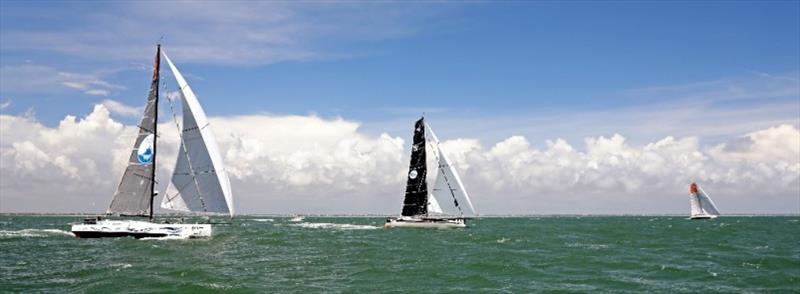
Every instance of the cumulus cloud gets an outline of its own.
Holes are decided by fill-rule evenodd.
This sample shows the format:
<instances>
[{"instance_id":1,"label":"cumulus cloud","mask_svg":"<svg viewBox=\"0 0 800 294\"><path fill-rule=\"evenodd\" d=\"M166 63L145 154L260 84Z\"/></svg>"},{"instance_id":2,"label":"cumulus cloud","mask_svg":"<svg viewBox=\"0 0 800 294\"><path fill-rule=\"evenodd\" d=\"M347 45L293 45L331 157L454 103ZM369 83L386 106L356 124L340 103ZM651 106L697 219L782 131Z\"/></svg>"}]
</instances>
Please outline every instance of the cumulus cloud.
<instances>
[{"instance_id":1,"label":"cumulus cloud","mask_svg":"<svg viewBox=\"0 0 800 294\"><path fill-rule=\"evenodd\" d=\"M562 139L545 140L541 147L522 136L512 136L488 146L476 139L444 140L441 145L459 171L480 213L681 213L687 210L686 186L694 180L702 184L724 212L797 212L800 200L800 131L795 125L779 125L732 138L721 144L703 145L698 137L667 138L641 145L630 145L622 135L589 137L578 147ZM409 148L404 135L367 135L361 132L359 123L339 118L327 119L314 116L286 116L250 115L211 118L211 126L217 137L237 200L237 210L246 213L398 213L402 200ZM56 127L45 126L31 117L0 115L0 211L102 211L107 207L133 143L136 127L113 120L105 103L95 106L90 114L82 118L67 116ZM177 152L177 128L171 121L160 124L159 186L165 186ZM439 135L446 139L446 130L439 130Z\"/></svg>"},{"instance_id":2,"label":"cumulus cloud","mask_svg":"<svg viewBox=\"0 0 800 294\"><path fill-rule=\"evenodd\" d=\"M109 111L113 113L118 114L123 116L134 117L142 115L143 111L143 107L135 107L123 104L121 102L109 99L105 99L100 103Z\"/></svg>"}]
</instances>

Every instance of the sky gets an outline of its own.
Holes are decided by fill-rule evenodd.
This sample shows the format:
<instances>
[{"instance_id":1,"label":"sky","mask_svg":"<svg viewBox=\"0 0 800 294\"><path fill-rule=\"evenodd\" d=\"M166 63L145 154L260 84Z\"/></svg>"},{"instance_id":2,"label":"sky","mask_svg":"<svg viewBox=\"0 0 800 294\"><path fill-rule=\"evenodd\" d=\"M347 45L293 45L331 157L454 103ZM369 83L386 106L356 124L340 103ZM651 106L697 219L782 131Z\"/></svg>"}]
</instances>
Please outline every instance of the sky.
<instances>
[{"instance_id":1,"label":"sky","mask_svg":"<svg viewBox=\"0 0 800 294\"><path fill-rule=\"evenodd\" d=\"M479 214L687 214L689 182L698 182L725 213L800 213L800 1L676 2L414 2L100 1L4 1L0 2L0 212L103 212L108 206L129 155L148 90L155 44L159 42L184 74L208 114L232 182L238 213L398 214L401 208L414 120L424 113L460 174ZM158 167L160 190L165 190L179 141L170 115L162 115ZM168 92L177 90L170 72L162 71ZM169 103L161 103L161 113L170 114Z\"/></svg>"}]
</instances>

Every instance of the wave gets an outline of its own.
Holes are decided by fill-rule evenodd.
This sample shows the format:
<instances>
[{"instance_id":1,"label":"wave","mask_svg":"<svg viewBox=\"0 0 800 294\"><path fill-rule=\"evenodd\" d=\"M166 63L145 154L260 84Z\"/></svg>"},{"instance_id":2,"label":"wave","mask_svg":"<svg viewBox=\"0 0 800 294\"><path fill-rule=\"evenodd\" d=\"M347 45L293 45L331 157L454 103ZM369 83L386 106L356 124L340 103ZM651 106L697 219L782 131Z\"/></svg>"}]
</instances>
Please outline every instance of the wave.
<instances>
[{"instance_id":1,"label":"wave","mask_svg":"<svg viewBox=\"0 0 800 294\"><path fill-rule=\"evenodd\" d=\"M24 229L22 230L0 230L0 238L30 237L40 237L63 236L70 236L74 237L73 233L67 231L55 229Z\"/></svg>"},{"instance_id":2,"label":"wave","mask_svg":"<svg viewBox=\"0 0 800 294\"><path fill-rule=\"evenodd\" d=\"M330 223L298 223L296 224L291 224L291 226L295 226L304 228L321 229L326 229L347 230L363 230L378 229L382 227L367 225L344 224Z\"/></svg>"},{"instance_id":3,"label":"wave","mask_svg":"<svg viewBox=\"0 0 800 294\"><path fill-rule=\"evenodd\" d=\"M273 222L274 220L275 219L268 218L266 219L252 219L253 221L262 222Z\"/></svg>"}]
</instances>

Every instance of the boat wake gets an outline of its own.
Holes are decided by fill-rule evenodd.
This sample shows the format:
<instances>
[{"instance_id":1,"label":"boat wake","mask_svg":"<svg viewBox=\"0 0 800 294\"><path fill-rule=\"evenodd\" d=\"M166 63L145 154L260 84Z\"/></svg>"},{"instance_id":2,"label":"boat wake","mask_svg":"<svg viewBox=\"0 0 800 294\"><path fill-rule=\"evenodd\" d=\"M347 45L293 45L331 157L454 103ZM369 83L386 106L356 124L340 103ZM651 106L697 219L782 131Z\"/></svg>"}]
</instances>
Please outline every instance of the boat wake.
<instances>
[{"instance_id":1,"label":"boat wake","mask_svg":"<svg viewBox=\"0 0 800 294\"><path fill-rule=\"evenodd\" d=\"M344 224L330 223L298 223L296 224L291 224L291 226L302 227L302 228L321 229L347 230L364 230L379 229L382 227L367 225Z\"/></svg>"},{"instance_id":2,"label":"boat wake","mask_svg":"<svg viewBox=\"0 0 800 294\"><path fill-rule=\"evenodd\" d=\"M179 236L174 236L154 237L146 237L138 239L139 240L185 240L190 238L190 235L181 235Z\"/></svg>"},{"instance_id":3,"label":"boat wake","mask_svg":"<svg viewBox=\"0 0 800 294\"><path fill-rule=\"evenodd\" d=\"M0 238L5 238L28 237L41 237L64 236L68 236L75 237L72 233L67 231L55 229L24 229L15 231L11 230L0 230Z\"/></svg>"}]
</instances>

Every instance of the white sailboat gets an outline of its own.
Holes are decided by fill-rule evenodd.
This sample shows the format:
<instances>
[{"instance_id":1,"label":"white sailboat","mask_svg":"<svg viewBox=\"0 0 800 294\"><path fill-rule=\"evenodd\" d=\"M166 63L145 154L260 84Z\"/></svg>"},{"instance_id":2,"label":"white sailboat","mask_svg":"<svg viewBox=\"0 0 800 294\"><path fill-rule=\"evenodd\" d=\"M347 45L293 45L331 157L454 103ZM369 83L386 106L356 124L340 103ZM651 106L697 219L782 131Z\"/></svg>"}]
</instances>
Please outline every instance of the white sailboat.
<instances>
[{"instance_id":1,"label":"white sailboat","mask_svg":"<svg viewBox=\"0 0 800 294\"><path fill-rule=\"evenodd\" d=\"M461 228L466 227L466 219L477 216L468 194L455 168L441 149L438 139L430 126L425 123L423 117L416 122L412 147L412 151L403 209L400 217L392 217L386 219L385 228L401 227L446 228ZM430 149L436 162L434 188L428 190L427 179L427 173L428 169L426 148ZM431 136L430 141L426 136L426 128Z\"/></svg>"},{"instance_id":2,"label":"white sailboat","mask_svg":"<svg viewBox=\"0 0 800 294\"><path fill-rule=\"evenodd\" d=\"M694 220L699 219L712 219L718 217L720 214L711 198L707 195L701 187L695 183L690 184L690 204L691 210L690 215L690 219Z\"/></svg>"},{"instance_id":3,"label":"white sailboat","mask_svg":"<svg viewBox=\"0 0 800 294\"><path fill-rule=\"evenodd\" d=\"M79 238L120 237L179 237L184 238L209 237L212 233L211 224L183 224L157 223L153 222L153 201L158 193L155 189L156 183L157 134L160 69L160 57L163 55L171 69L180 89L183 109L183 124L180 130L181 145L171 180L161 206L167 209L187 212L209 214L228 214L232 217L234 213L232 195L229 178L224 168L221 155L202 107L183 77L159 45L157 51L152 81L144 114L139 127L139 132L126 169L108 210L106 215L121 216L149 216L149 221L122 219L104 219L100 217L85 219L83 223L72 225L72 233Z\"/></svg>"}]
</instances>

